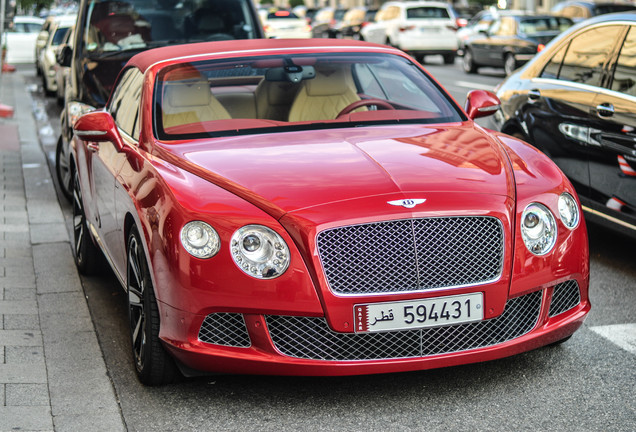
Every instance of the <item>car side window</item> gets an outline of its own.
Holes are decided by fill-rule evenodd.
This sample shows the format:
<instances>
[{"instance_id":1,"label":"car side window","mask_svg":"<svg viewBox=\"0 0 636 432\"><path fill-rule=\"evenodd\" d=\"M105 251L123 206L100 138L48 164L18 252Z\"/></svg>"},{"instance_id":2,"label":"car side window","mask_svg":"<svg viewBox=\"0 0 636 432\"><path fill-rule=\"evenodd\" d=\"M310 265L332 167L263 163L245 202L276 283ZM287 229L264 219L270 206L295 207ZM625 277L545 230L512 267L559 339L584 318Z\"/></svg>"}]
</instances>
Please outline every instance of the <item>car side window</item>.
<instances>
[{"instance_id":1,"label":"car side window","mask_svg":"<svg viewBox=\"0 0 636 432\"><path fill-rule=\"evenodd\" d=\"M615 68L611 85L612 90L634 96L636 96L636 29L632 25L622 47Z\"/></svg>"},{"instance_id":2,"label":"car side window","mask_svg":"<svg viewBox=\"0 0 636 432\"><path fill-rule=\"evenodd\" d=\"M544 68L540 75L541 78L552 79L558 79L561 66L567 50L570 44L565 44L558 50L548 62Z\"/></svg>"},{"instance_id":3,"label":"car side window","mask_svg":"<svg viewBox=\"0 0 636 432\"><path fill-rule=\"evenodd\" d=\"M606 64L619 36L623 30L623 26L611 26L597 27L589 30L575 37L571 42L566 54L559 73L559 79L566 80L593 86L600 86Z\"/></svg>"},{"instance_id":4,"label":"car side window","mask_svg":"<svg viewBox=\"0 0 636 432\"><path fill-rule=\"evenodd\" d=\"M137 68L131 68L126 71L122 77L118 85L110 103L109 110L119 128L134 139L138 141L139 137L138 115L143 79L143 75Z\"/></svg>"}]
</instances>

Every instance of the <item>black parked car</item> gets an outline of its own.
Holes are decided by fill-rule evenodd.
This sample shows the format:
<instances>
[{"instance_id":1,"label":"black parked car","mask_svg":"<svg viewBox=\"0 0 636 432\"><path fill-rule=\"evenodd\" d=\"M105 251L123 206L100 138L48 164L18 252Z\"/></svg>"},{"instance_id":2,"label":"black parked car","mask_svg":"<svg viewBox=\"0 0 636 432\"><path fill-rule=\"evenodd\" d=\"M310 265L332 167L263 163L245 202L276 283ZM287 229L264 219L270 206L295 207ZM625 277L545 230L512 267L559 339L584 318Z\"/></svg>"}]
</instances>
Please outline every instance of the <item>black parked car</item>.
<instances>
[{"instance_id":1,"label":"black parked car","mask_svg":"<svg viewBox=\"0 0 636 432\"><path fill-rule=\"evenodd\" d=\"M74 49L66 48L58 57L59 64L70 68L68 87L65 93L65 105L61 116L62 134L58 141L56 156L56 173L64 194L70 199L72 181L70 174L68 145L72 134L72 125L84 113L104 106L121 69L133 55L147 49L163 46L203 41L264 38L261 22L251 0L193 0L186 2L178 0L81 0L75 30Z\"/></svg>"},{"instance_id":2,"label":"black parked car","mask_svg":"<svg viewBox=\"0 0 636 432\"><path fill-rule=\"evenodd\" d=\"M487 30L482 31L465 41L463 66L466 73L475 73L480 66L503 67L507 75L529 60L551 40L574 23L568 18L545 15L517 14L513 15L503 15L496 18Z\"/></svg>"},{"instance_id":3,"label":"black parked car","mask_svg":"<svg viewBox=\"0 0 636 432\"><path fill-rule=\"evenodd\" d=\"M504 81L497 89L503 107L495 116L496 127L504 132L523 138L550 156L574 184L589 219L606 223L636 239L636 61L636 13L602 15L581 23L557 39L523 68Z\"/></svg>"}]
</instances>

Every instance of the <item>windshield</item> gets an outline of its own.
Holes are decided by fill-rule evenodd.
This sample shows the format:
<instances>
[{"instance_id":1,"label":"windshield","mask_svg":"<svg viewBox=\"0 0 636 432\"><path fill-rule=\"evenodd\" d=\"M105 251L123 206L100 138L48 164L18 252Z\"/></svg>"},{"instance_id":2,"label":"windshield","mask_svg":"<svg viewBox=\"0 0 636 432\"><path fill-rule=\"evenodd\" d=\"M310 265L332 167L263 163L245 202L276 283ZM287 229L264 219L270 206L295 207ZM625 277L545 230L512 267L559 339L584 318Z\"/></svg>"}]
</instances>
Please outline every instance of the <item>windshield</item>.
<instances>
[{"instance_id":1,"label":"windshield","mask_svg":"<svg viewBox=\"0 0 636 432\"><path fill-rule=\"evenodd\" d=\"M51 45L52 46L57 46L61 44L70 28L66 27L67 28L57 28L52 38Z\"/></svg>"},{"instance_id":2,"label":"windshield","mask_svg":"<svg viewBox=\"0 0 636 432\"><path fill-rule=\"evenodd\" d=\"M114 52L130 49L141 49L171 44L201 41L244 39L257 37L255 24L252 19L250 0L194 0L185 2L174 0L150 0L106 1L92 0L88 7L86 32L87 50L92 53Z\"/></svg>"},{"instance_id":3,"label":"windshield","mask_svg":"<svg viewBox=\"0 0 636 432\"><path fill-rule=\"evenodd\" d=\"M214 136L224 136L276 131L319 129L375 124L456 122L464 120L463 116L447 95L418 67L405 58L393 55L348 53L344 54L317 53L310 55L293 55L254 57L180 64L162 69L157 76L153 108L155 135L161 140L178 140Z\"/></svg>"}]
</instances>

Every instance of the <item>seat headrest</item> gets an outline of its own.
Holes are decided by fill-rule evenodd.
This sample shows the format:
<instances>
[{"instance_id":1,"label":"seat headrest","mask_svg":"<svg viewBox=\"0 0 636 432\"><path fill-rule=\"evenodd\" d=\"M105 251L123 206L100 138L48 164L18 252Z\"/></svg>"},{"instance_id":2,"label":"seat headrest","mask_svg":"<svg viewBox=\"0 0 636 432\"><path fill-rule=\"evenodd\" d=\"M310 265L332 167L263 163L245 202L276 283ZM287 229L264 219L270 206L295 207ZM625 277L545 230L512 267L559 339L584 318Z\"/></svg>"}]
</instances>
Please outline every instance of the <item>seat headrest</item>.
<instances>
[{"instance_id":1,"label":"seat headrest","mask_svg":"<svg viewBox=\"0 0 636 432\"><path fill-rule=\"evenodd\" d=\"M349 87L344 68L316 68L316 77L305 82L307 94L310 96L327 96L344 94Z\"/></svg>"},{"instance_id":2,"label":"seat headrest","mask_svg":"<svg viewBox=\"0 0 636 432\"><path fill-rule=\"evenodd\" d=\"M211 94L207 80L203 79L192 79L194 80L173 81L164 83L164 105L175 108L199 106L204 106L210 104Z\"/></svg>"}]
</instances>

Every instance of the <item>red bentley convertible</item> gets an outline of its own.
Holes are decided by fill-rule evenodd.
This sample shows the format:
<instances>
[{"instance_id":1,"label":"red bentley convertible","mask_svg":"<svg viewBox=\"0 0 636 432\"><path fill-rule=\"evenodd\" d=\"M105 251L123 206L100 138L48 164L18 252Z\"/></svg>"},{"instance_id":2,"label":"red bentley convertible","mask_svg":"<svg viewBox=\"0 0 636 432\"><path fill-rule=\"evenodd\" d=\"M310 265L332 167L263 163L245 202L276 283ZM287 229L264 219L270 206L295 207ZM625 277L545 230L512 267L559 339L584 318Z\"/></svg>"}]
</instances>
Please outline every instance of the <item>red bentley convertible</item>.
<instances>
[{"instance_id":1,"label":"red bentley convertible","mask_svg":"<svg viewBox=\"0 0 636 432\"><path fill-rule=\"evenodd\" d=\"M138 376L145 384L163 384L179 376L210 372L295 375L345 375L409 371L478 362L508 356L567 339L581 326L590 307L588 296L589 268L587 236L577 196L568 180L548 158L520 140L477 126L472 119L496 112L499 101L491 92L472 91L463 111L415 60L394 48L342 40L259 40L206 43L149 50L132 58L121 73L106 109L85 114L74 125L72 168L74 175L74 233L76 264L82 273L94 272L104 255L128 294L132 348Z\"/></svg>"}]
</instances>

